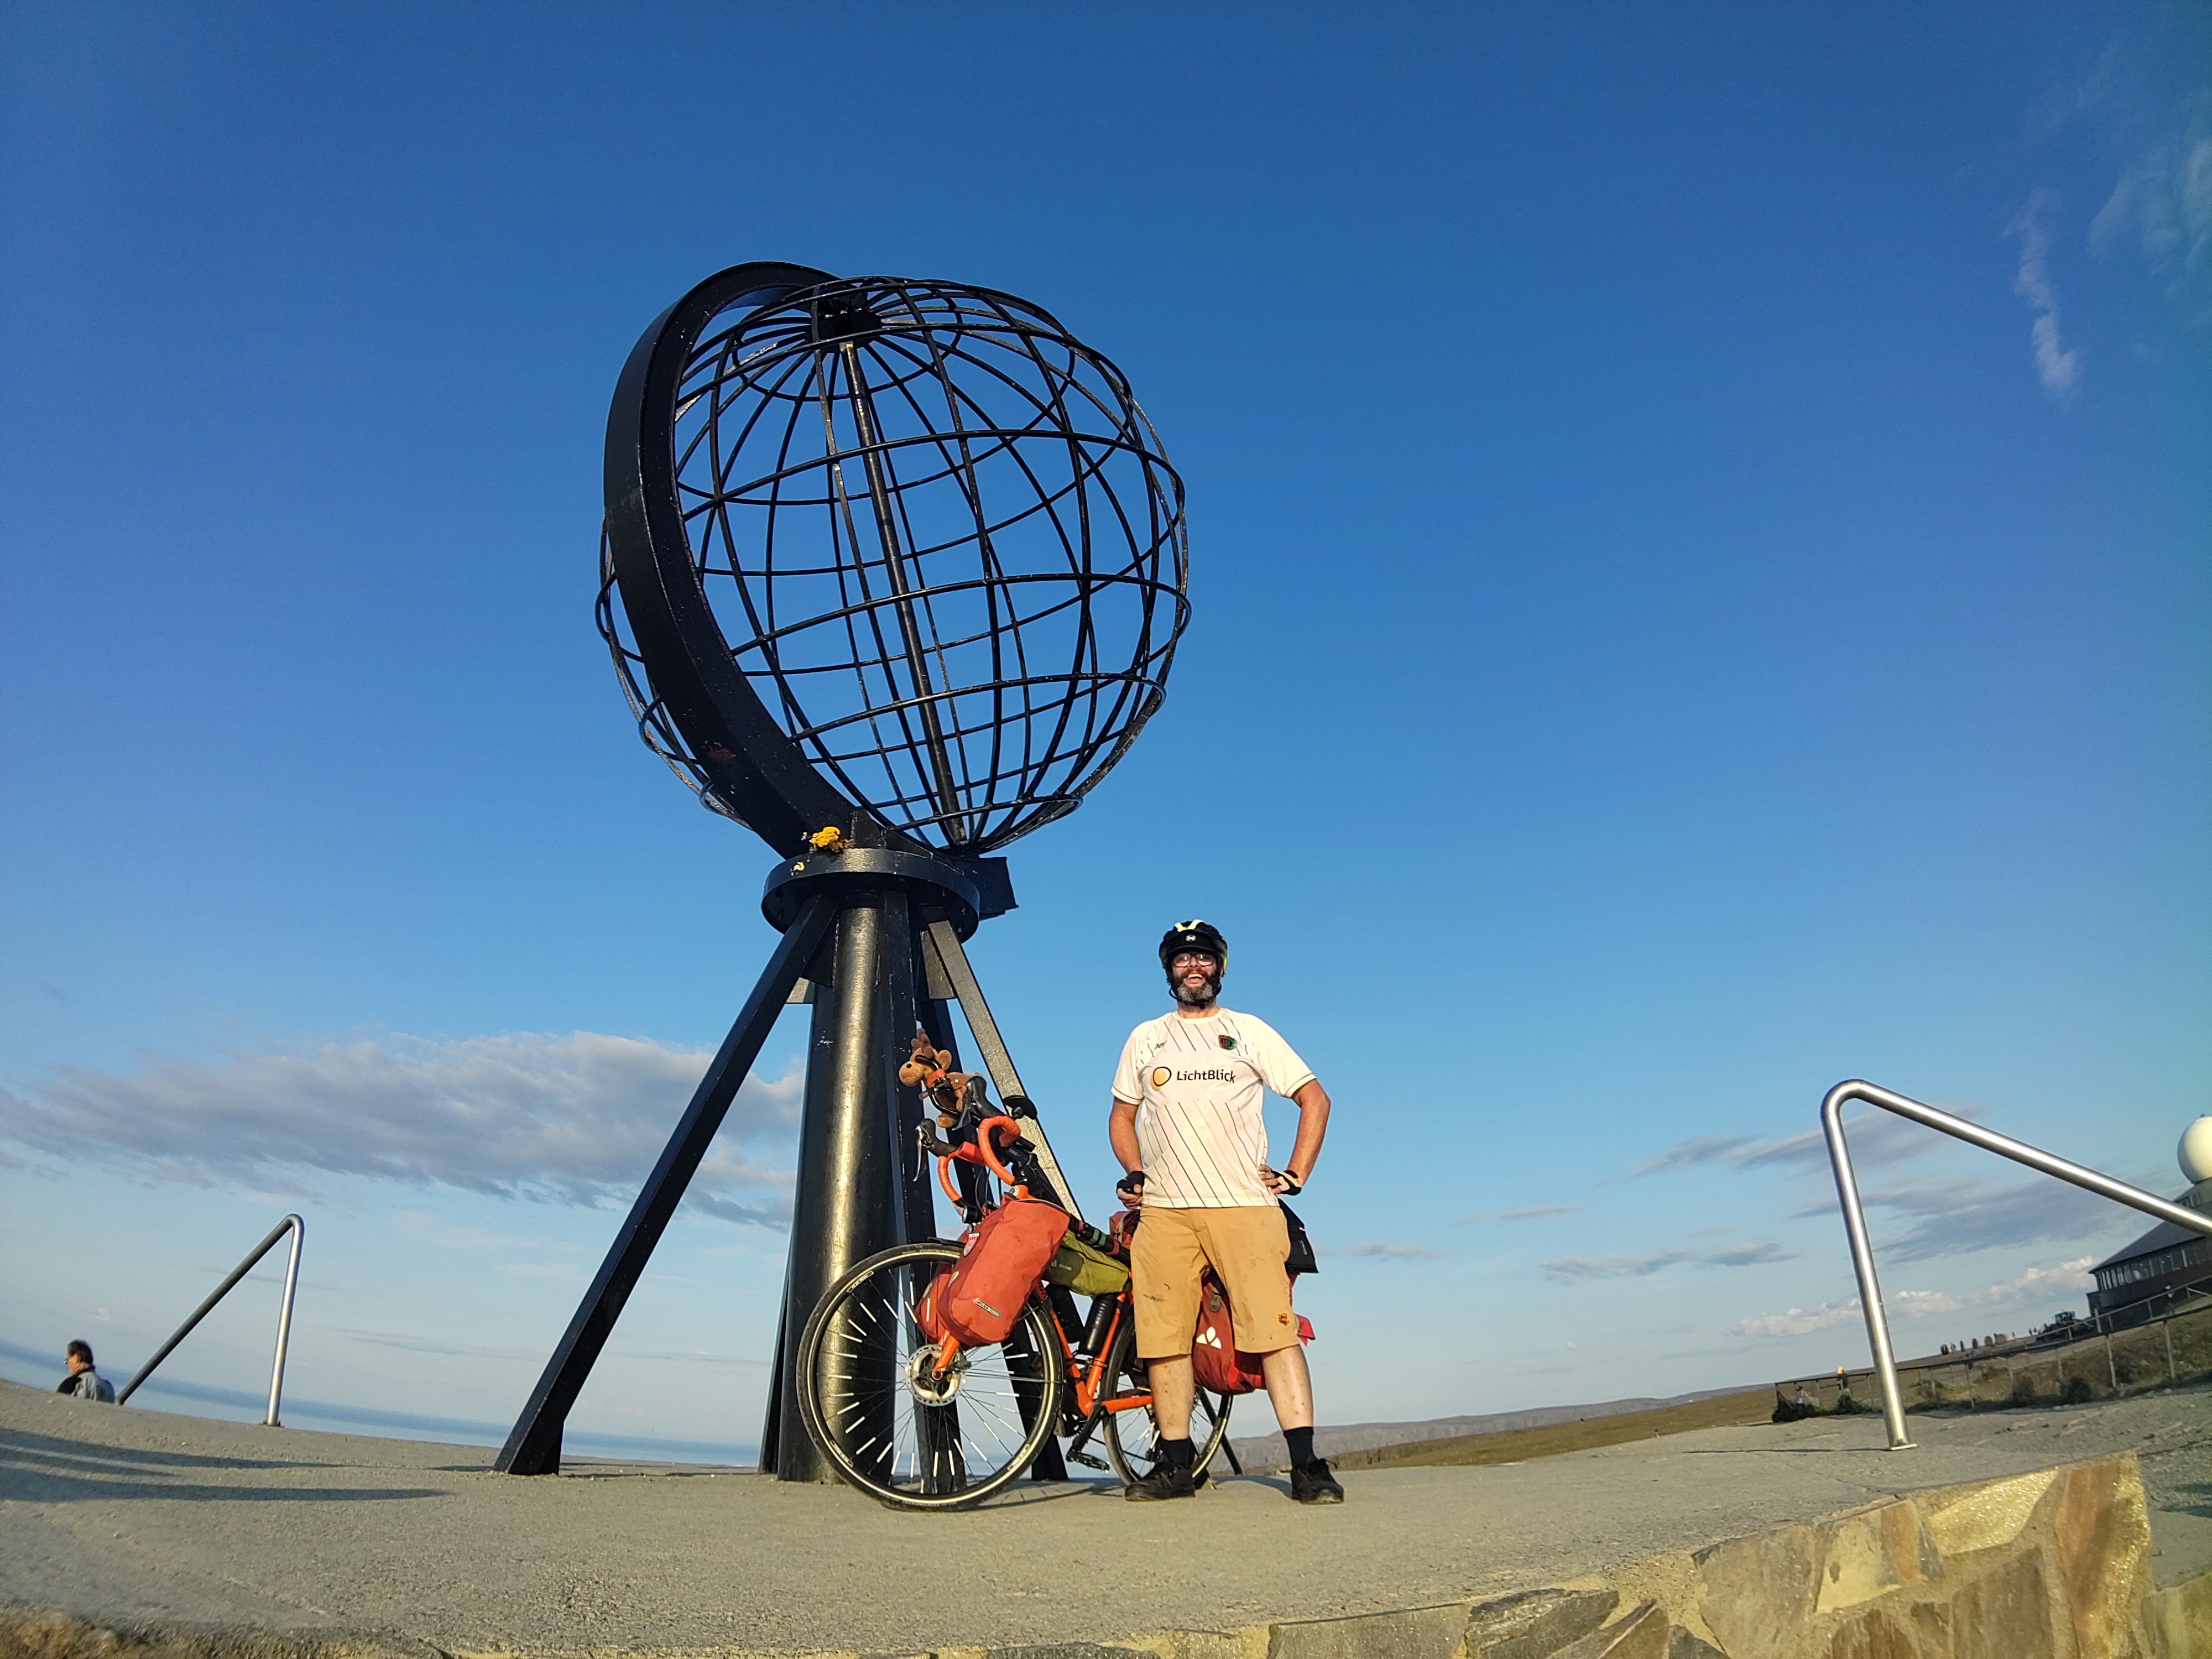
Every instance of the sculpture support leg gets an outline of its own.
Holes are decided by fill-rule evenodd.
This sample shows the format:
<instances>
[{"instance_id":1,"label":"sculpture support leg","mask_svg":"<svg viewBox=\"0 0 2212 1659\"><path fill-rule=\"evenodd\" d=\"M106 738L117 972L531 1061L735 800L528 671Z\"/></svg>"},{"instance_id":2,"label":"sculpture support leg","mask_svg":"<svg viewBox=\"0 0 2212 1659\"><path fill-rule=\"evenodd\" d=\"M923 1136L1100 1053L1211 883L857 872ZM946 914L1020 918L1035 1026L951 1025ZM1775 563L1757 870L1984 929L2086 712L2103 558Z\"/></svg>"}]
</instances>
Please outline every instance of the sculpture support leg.
<instances>
[{"instance_id":1,"label":"sculpture support leg","mask_svg":"<svg viewBox=\"0 0 2212 1659\"><path fill-rule=\"evenodd\" d=\"M959 1000L987 1067L1004 1101L1028 1098L955 929L942 921L927 929L927 948L934 951L944 977ZM1049 1180L1060 1188L1059 1199L1080 1219L1080 1211L1040 1125L1032 1116L1024 1125L1024 1134L1030 1139ZM1033 1480L1064 1480L1069 1476L1056 1438L1047 1439L1031 1468ZM1073 1297L1054 1287L1054 1313L1065 1328L1074 1324ZM1025 1430L1033 1423L1036 1407L1035 1389L1017 1385L1017 1395ZM1058 1363L1054 1356L1040 1356L1041 1364ZM941 1022L944 1004L935 1004Z\"/></svg>"},{"instance_id":2,"label":"sculpture support leg","mask_svg":"<svg viewBox=\"0 0 2212 1659\"><path fill-rule=\"evenodd\" d=\"M927 999L921 928L904 895L900 895L901 926L888 976L890 1017L886 1026L889 1046L886 1060L896 1091L894 1118L906 1241L913 1242L938 1237L933 1161L921 1149L917 1137L926 1121L927 1109L919 1087L896 1084L897 1069L911 1054L911 1036L919 1026L926 1029L933 1007Z\"/></svg>"},{"instance_id":3,"label":"sculpture support leg","mask_svg":"<svg viewBox=\"0 0 2212 1659\"><path fill-rule=\"evenodd\" d=\"M552 1474L559 1470L562 1430L568 1415L636 1283L798 978L831 922L835 902L824 895L809 898L781 939L702 1079L493 1466L501 1472L521 1474Z\"/></svg>"},{"instance_id":4,"label":"sculpture support leg","mask_svg":"<svg viewBox=\"0 0 2212 1659\"><path fill-rule=\"evenodd\" d=\"M986 1069L1003 1103L1011 1109L1018 1100L1026 1109L1030 1105L1012 1060L981 991L957 932L948 921L938 921L929 925L925 937L945 981L954 991L975 1038ZM1079 1220L1085 1218L1078 1199L1061 1170L1041 1123L1031 1116L1024 1131L1048 1178L1058 1190L1057 1198Z\"/></svg>"},{"instance_id":5,"label":"sculpture support leg","mask_svg":"<svg viewBox=\"0 0 2212 1659\"><path fill-rule=\"evenodd\" d=\"M933 996L927 1000L922 1023L940 1050L952 1054L951 1071L964 1071L951 1016L951 1004ZM956 1161L950 1169L952 1179L964 1200L973 1203L981 1183L987 1178L983 1171L975 1164ZM932 1212L934 1216L934 1188L933 1184Z\"/></svg>"},{"instance_id":6,"label":"sculpture support leg","mask_svg":"<svg viewBox=\"0 0 2212 1659\"><path fill-rule=\"evenodd\" d=\"M776 1328L776 1340L769 1379L769 1393L757 1461L757 1468L764 1471L775 1468L780 1454L780 1443L782 1420L781 1387L785 1367L784 1346L784 1312L780 1309ZM786 1304L787 1309L788 1272L787 1268Z\"/></svg>"}]
</instances>

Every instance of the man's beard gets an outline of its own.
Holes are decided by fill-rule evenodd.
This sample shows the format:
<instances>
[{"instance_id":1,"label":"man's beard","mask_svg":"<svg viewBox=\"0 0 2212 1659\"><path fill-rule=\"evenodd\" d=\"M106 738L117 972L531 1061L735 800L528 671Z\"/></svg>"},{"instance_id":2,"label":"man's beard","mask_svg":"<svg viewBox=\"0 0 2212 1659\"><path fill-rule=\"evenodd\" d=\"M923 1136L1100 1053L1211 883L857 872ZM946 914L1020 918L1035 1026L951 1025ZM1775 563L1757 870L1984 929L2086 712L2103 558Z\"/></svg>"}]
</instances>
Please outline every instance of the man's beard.
<instances>
[{"instance_id":1,"label":"man's beard","mask_svg":"<svg viewBox=\"0 0 2212 1659\"><path fill-rule=\"evenodd\" d=\"M1176 1000L1184 1006L1194 1007L1210 1006L1217 1000L1221 981L1218 971L1207 976L1201 986L1189 987L1181 976L1170 976L1171 989Z\"/></svg>"}]
</instances>

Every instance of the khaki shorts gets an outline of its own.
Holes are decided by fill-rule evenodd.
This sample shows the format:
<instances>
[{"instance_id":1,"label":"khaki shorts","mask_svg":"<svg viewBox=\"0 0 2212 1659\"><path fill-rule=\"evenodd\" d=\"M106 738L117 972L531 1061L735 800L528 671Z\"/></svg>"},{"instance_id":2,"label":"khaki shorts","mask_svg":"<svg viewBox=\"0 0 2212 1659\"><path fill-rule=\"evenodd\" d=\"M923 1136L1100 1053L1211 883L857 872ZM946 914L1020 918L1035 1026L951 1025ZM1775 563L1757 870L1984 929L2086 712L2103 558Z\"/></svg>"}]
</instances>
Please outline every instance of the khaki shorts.
<instances>
[{"instance_id":1,"label":"khaki shorts","mask_svg":"<svg viewBox=\"0 0 2212 1659\"><path fill-rule=\"evenodd\" d=\"M1138 1356L1147 1359L1188 1355L1199 1314L1200 1273L1209 1264L1224 1285L1233 1314L1237 1349L1262 1354L1297 1346L1297 1337L1285 1262L1289 1248L1287 1226L1279 1206L1185 1208L1146 1206L1132 1243L1131 1267Z\"/></svg>"}]
</instances>

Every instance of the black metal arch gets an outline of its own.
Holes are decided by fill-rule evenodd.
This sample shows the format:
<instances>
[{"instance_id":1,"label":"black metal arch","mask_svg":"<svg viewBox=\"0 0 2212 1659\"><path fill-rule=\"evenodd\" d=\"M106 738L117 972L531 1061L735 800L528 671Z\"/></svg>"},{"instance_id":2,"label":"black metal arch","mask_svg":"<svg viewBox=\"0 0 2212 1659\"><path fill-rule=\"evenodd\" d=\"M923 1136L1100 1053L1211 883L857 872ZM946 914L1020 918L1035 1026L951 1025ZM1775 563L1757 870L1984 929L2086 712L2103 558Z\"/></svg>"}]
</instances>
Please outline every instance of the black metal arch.
<instances>
[{"instance_id":1,"label":"black metal arch","mask_svg":"<svg viewBox=\"0 0 2212 1659\"><path fill-rule=\"evenodd\" d=\"M854 808L823 781L781 730L732 659L695 573L678 499L672 428L677 393L701 331L714 316L751 298L764 305L836 279L814 267L755 261L727 268L696 285L647 326L623 367L610 410L605 450L606 544L627 620L649 671L653 702L664 711L713 791L781 854L794 854L812 829L849 822ZM609 599L602 589L603 627Z\"/></svg>"}]
</instances>

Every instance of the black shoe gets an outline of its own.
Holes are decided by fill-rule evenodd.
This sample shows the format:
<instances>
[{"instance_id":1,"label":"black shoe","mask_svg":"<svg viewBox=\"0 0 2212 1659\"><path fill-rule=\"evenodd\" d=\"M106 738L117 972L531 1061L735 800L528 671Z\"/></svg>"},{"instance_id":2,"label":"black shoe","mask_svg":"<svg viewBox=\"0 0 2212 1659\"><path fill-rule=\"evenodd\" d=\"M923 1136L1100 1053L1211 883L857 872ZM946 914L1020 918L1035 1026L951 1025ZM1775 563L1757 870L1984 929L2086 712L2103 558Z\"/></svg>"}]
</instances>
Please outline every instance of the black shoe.
<instances>
[{"instance_id":1,"label":"black shoe","mask_svg":"<svg viewBox=\"0 0 2212 1659\"><path fill-rule=\"evenodd\" d=\"M1131 1483L1124 1491L1125 1500L1144 1501L1190 1498L1195 1494L1192 1472L1188 1468L1170 1468L1163 1464Z\"/></svg>"},{"instance_id":2,"label":"black shoe","mask_svg":"<svg viewBox=\"0 0 2212 1659\"><path fill-rule=\"evenodd\" d=\"M1345 1499L1344 1489L1334 1476L1326 1460L1316 1458L1308 1464L1293 1467L1291 1472L1291 1495L1295 1501L1303 1504L1341 1504Z\"/></svg>"}]
</instances>

